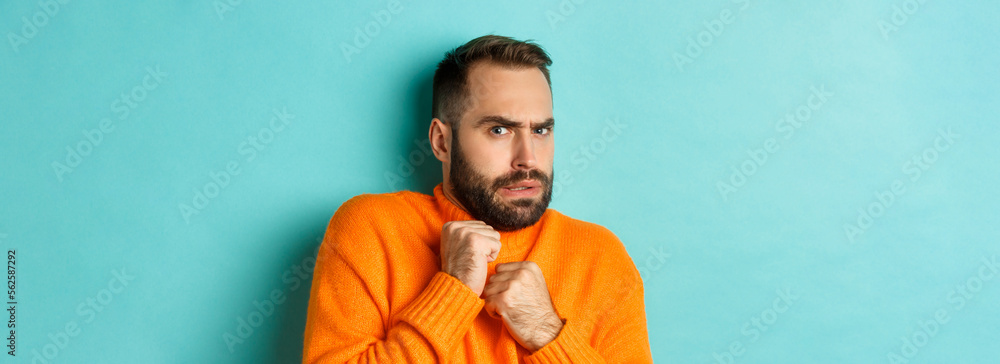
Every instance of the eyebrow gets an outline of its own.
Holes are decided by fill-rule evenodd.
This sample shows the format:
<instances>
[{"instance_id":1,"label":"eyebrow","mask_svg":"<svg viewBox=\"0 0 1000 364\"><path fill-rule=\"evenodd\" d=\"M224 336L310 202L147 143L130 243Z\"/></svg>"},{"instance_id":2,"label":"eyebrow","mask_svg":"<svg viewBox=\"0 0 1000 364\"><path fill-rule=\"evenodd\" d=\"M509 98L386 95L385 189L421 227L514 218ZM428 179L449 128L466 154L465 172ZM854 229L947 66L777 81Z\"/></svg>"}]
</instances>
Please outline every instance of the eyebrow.
<instances>
[{"instance_id":1,"label":"eyebrow","mask_svg":"<svg viewBox=\"0 0 1000 364\"><path fill-rule=\"evenodd\" d=\"M494 115L489 115L481 118L474 124L474 128L478 128L486 124L495 124L510 128L518 128L522 127L524 123L505 118L505 117ZM545 128L554 127L554 118L549 118L540 123L535 123L531 124L531 129Z\"/></svg>"}]
</instances>

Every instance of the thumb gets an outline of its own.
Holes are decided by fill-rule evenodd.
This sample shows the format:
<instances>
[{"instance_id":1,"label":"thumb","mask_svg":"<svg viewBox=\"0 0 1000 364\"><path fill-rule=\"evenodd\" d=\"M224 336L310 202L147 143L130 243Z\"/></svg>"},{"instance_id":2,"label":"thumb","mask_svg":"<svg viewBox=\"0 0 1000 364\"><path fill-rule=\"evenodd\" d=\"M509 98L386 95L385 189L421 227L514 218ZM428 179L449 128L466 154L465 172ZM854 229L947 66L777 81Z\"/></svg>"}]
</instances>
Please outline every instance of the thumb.
<instances>
[{"instance_id":1,"label":"thumb","mask_svg":"<svg viewBox=\"0 0 1000 364\"><path fill-rule=\"evenodd\" d=\"M500 319L503 317L498 313L496 312L495 305L491 302L488 299L485 305L484 304L484 309L490 317L491 317L495 319Z\"/></svg>"}]
</instances>

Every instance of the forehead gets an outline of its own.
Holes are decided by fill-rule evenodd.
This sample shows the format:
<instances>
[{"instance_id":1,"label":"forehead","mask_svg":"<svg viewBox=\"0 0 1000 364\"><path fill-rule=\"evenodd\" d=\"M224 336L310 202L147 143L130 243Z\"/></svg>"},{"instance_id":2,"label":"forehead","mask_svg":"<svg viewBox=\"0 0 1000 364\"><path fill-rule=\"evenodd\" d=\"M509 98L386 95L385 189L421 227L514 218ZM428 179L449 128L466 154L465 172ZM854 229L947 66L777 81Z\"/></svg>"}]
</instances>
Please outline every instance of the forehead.
<instances>
[{"instance_id":1,"label":"forehead","mask_svg":"<svg viewBox=\"0 0 1000 364\"><path fill-rule=\"evenodd\" d=\"M537 122L552 118L552 100L550 88L543 73L537 67L527 67L515 69L505 67L489 62L481 62L470 67L467 80L469 96L468 108L463 118L463 125L465 120L474 120L481 116L488 115L498 115L517 121Z\"/></svg>"}]
</instances>

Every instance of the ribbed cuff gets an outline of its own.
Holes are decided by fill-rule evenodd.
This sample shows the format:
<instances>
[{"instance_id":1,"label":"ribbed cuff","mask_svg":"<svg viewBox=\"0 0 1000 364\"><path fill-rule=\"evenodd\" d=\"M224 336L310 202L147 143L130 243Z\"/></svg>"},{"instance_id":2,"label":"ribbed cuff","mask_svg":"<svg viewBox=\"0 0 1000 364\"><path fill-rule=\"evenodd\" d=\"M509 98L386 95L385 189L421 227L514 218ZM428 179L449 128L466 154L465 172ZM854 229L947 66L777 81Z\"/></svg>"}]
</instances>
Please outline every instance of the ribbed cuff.
<instances>
[{"instance_id":1,"label":"ribbed cuff","mask_svg":"<svg viewBox=\"0 0 1000 364\"><path fill-rule=\"evenodd\" d=\"M444 272L437 272L424 290L416 299L400 312L400 319L410 324L425 336L439 352L448 352L470 329L474 320L484 305L484 300L476 296L474 292L458 279Z\"/></svg>"},{"instance_id":2,"label":"ribbed cuff","mask_svg":"<svg viewBox=\"0 0 1000 364\"><path fill-rule=\"evenodd\" d=\"M602 363L604 362L594 348L589 345L577 332L575 322L570 322L567 320L556 338L532 354L524 357L525 363Z\"/></svg>"}]
</instances>

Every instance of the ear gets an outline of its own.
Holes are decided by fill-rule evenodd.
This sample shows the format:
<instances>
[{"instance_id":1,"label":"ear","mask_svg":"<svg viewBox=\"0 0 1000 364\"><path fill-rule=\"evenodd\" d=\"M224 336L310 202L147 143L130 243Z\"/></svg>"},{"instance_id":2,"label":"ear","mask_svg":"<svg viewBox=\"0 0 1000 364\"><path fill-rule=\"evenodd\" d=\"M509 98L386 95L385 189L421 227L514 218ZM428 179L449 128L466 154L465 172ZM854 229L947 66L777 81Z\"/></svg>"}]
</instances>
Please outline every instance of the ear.
<instances>
[{"instance_id":1,"label":"ear","mask_svg":"<svg viewBox=\"0 0 1000 364\"><path fill-rule=\"evenodd\" d=\"M443 163L450 163L451 133L453 132L450 125L445 124L444 122L437 118L433 118L429 130L429 140L434 154L437 159Z\"/></svg>"}]
</instances>

